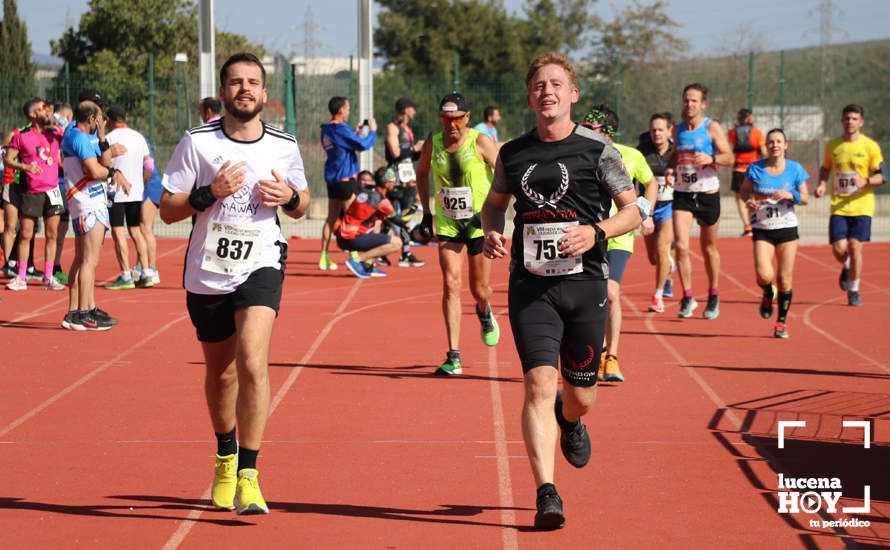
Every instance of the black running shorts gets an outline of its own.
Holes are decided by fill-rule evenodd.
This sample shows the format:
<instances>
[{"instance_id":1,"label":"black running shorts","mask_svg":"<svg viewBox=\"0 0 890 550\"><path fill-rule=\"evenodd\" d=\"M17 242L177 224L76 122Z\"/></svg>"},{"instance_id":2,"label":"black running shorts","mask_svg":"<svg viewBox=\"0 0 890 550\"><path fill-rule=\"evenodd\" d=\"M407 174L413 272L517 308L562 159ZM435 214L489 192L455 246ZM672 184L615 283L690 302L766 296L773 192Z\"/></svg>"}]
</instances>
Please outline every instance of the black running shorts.
<instances>
[{"instance_id":1,"label":"black running shorts","mask_svg":"<svg viewBox=\"0 0 890 550\"><path fill-rule=\"evenodd\" d=\"M556 277L510 277L508 295L509 315L515 343L524 373L541 366L560 366L564 382L579 387L589 387L595 385L607 320L607 280L573 280Z\"/></svg>"},{"instance_id":2,"label":"black running shorts","mask_svg":"<svg viewBox=\"0 0 890 550\"><path fill-rule=\"evenodd\" d=\"M754 241L765 241L775 245L781 244L787 242L794 241L799 239L798 227L791 227L787 228L768 230L756 228L752 229L753 236L752 237Z\"/></svg>"},{"instance_id":3,"label":"black running shorts","mask_svg":"<svg viewBox=\"0 0 890 550\"><path fill-rule=\"evenodd\" d=\"M700 226L711 226L717 223L719 219L721 211L720 198L719 192L711 193L691 193L675 191L673 201L673 211L687 211L691 212Z\"/></svg>"},{"instance_id":4,"label":"black running shorts","mask_svg":"<svg viewBox=\"0 0 890 550\"><path fill-rule=\"evenodd\" d=\"M141 219L141 201L135 201L131 202L114 202L109 209L111 227L123 227L126 221L126 226L132 228L139 227Z\"/></svg>"},{"instance_id":5,"label":"black running shorts","mask_svg":"<svg viewBox=\"0 0 890 550\"><path fill-rule=\"evenodd\" d=\"M234 334L236 329L234 314L235 310L252 306L266 306L278 313L282 294L284 271L273 267L264 267L254 272L233 292L225 294L207 295L187 292L187 308L199 341L211 343L222 342Z\"/></svg>"},{"instance_id":6,"label":"black running shorts","mask_svg":"<svg viewBox=\"0 0 890 550\"><path fill-rule=\"evenodd\" d=\"M328 199L348 200L359 190L359 188L356 178L351 178L346 180L331 182L326 182Z\"/></svg>"}]
</instances>

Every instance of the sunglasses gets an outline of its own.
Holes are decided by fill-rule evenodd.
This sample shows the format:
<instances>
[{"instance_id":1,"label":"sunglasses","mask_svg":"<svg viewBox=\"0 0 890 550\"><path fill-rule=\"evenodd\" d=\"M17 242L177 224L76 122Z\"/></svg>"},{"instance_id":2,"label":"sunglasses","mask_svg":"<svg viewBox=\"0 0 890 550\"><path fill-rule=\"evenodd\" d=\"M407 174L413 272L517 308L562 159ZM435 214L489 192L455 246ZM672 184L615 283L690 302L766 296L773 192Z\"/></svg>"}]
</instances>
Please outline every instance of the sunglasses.
<instances>
[{"instance_id":1,"label":"sunglasses","mask_svg":"<svg viewBox=\"0 0 890 550\"><path fill-rule=\"evenodd\" d=\"M448 125L457 125L468 117L469 113L465 113L465 114L458 116L453 117L444 115L440 115L440 118L443 124Z\"/></svg>"}]
</instances>

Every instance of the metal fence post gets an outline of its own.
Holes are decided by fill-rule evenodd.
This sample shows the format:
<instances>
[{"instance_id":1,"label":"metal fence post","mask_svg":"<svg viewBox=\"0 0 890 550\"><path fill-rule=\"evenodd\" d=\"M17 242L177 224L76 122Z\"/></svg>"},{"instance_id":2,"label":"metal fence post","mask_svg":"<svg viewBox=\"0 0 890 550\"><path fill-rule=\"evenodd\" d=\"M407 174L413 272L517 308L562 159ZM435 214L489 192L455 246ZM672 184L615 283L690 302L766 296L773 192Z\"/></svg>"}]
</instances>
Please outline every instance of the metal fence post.
<instances>
[{"instance_id":1,"label":"metal fence post","mask_svg":"<svg viewBox=\"0 0 890 550\"><path fill-rule=\"evenodd\" d=\"M65 98L65 102L71 105L70 80L70 66L67 60L64 64L64 76Z\"/></svg>"},{"instance_id":2,"label":"metal fence post","mask_svg":"<svg viewBox=\"0 0 890 550\"><path fill-rule=\"evenodd\" d=\"M621 100L623 84L622 83L622 61L621 52L619 49L616 56L616 68L615 91L615 98L614 102L615 106L615 112L617 115L620 122L621 119ZM621 137L620 124L619 129L616 133L615 140L620 141Z\"/></svg>"},{"instance_id":3,"label":"metal fence post","mask_svg":"<svg viewBox=\"0 0 890 550\"><path fill-rule=\"evenodd\" d=\"M459 55L456 51L453 56L453 74L452 91L458 91L460 86L460 78L459 73L460 59Z\"/></svg>"},{"instance_id":4,"label":"metal fence post","mask_svg":"<svg viewBox=\"0 0 890 550\"><path fill-rule=\"evenodd\" d=\"M296 131L295 108L295 103L293 81L294 81L293 66L288 63L285 68L284 90L285 108L285 131L294 135Z\"/></svg>"},{"instance_id":5,"label":"metal fence post","mask_svg":"<svg viewBox=\"0 0 890 550\"><path fill-rule=\"evenodd\" d=\"M748 61L748 80L747 103L747 107L749 110L753 110L754 98L754 78L755 74L754 69L754 65L755 57L753 52L749 52Z\"/></svg>"},{"instance_id":6,"label":"metal fence post","mask_svg":"<svg viewBox=\"0 0 890 550\"><path fill-rule=\"evenodd\" d=\"M154 62L154 58L152 53L148 53L148 114L149 136L149 141L153 149L156 149L155 118L155 99Z\"/></svg>"},{"instance_id":7,"label":"metal fence post","mask_svg":"<svg viewBox=\"0 0 890 550\"><path fill-rule=\"evenodd\" d=\"M780 50L779 65L779 106L780 112L779 116L780 120L780 127L784 128L785 88L784 54L784 50Z\"/></svg>"}]
</instances>

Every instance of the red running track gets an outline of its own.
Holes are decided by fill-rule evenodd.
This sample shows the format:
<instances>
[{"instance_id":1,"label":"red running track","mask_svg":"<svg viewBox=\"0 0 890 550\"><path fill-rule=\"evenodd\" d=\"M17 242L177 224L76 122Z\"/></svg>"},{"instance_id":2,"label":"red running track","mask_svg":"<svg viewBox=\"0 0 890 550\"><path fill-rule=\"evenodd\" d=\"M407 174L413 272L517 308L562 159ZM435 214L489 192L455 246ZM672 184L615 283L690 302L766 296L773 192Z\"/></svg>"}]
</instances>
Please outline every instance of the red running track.
<instances>
[{"instance_id":1,"label":"red running track","mask_svg":"<svg viewBox=\"0 0 890 550\"><path fill-rule=\"evenodd\" d=\"M837 268L826 246L802 248L797 264L789 341L772 339L772 323L758 317L750 241L723 239L722 315L715 321L677 319L675 298L661 316L645 312L653 279L640 244L625 276L621 363L627 382L602 385L589 425L595 455L586 469L573 469L558 456L556 481L566 506L567 527L555 533L531 531L535 494L520 432L521 375L506 315L506 263L495 264L493 305L503 328L501 345L485 349L466 292L462 341L465 375L445 380L430 375L446 348L440 309L440 280L434 247L418 248L426 268L391 269L389 278L359 281L343 270L326 274L315 269L317 241L291 241L282 311L274 333L270 368L274 407L260 458L262 486L272 514L244 517L207 507L214 446L203 399L201 353L186 315L180 280L184 240L161 240L160 287L125 291L96 290L100 306L122 319L118 327L106 333L75 333L58 328L67 306L67 294L30 288L27 292L0 291L0 335L5 359L0 366L0 454L5 475L0 501L0 527L6 548L140 548L279 547L302 548L705 548L886 547L890 542L890 340L881 335L890 307L890 291L882 286L890 267L890 244L868 244L862 308L849 308L836 284ZM778 473L787 477L838 478L843 487L837 512L778 514ZM805 420L808 426L786 431L784 449L777 448L778 420ZM842 420L869 420L871 448L862 448L862 430L842 426ZM99 280L116 276L110 240L99 271ZM822 522L855 517L870 527L822 527ZM863 507L865 484L870 486L870 512L842 513L840 506ZM705 292L703 266L695 259L695 284L699 297Z\"/></svg>"}]
</instances>

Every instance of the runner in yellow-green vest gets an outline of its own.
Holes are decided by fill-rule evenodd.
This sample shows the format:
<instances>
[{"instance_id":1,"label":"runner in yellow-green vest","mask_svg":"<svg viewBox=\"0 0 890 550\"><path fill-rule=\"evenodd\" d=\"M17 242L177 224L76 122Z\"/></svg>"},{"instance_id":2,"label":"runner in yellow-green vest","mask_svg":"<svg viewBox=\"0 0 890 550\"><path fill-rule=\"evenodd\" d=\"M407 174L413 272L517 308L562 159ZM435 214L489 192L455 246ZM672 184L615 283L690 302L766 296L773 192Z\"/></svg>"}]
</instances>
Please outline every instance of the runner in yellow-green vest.
<instances>
[{"instance_id":1,"label":"runner in yellow-green vest","mask_svg":"<svg viewBox=\"0 0 890 550\"><path fill-rule=\"evenodd\" d=\"M624 377L618 364L618 347L622 316L620 297L620 284L626 267L634 248L634 230L609 239L607 245L607 258L609 266L608 296L609 304L604 350L600 360L598 380L613 382L624 382ZM643 185L646 193L640 202L641 212L645 211L642 227L643 234L647 235L655 231L652 219L648 217L650 206L655 203L657 188L657 184L652 171L644 157L638 150L620 144L612 143L621 155L628 174L635 185ZM619 121L617 114L607 106L601 104L593 107L591 111L585 116L583 124L612 140L618 129ZM610 216L617 212L617 207L613 201Z\"/></svg>"},{"instance_id":2,"label":"runner in yellow-green vest","mask_svg":"<svg viewBox=\"0 0 890 550\"><path fill-rule=\"evenodd\" d=\"M470 110L466 98L457 92L445 96L440 102L439 113L443 129L424 142L417 172L417 183L422 205L428 213L431 185L435 200L435 225L431 214L426 213L421 224L421 230L429 236L434 233L438 241L440 266L443 278L443 308L448 344L447 360L435 370L438 375L456 375L462 372L459 345L461 306L460 297L464 247L468 254L470 289L476 304L475 310L480 322L482 341L489 346L493 346L499 341L499 327L490 307L489 298L492 292L489 282L491 260L482 256L483 238L479 216L491 185L492 172L497 156L497 146L490 138L469 127Z\"/></svg>"}]
</instances>

